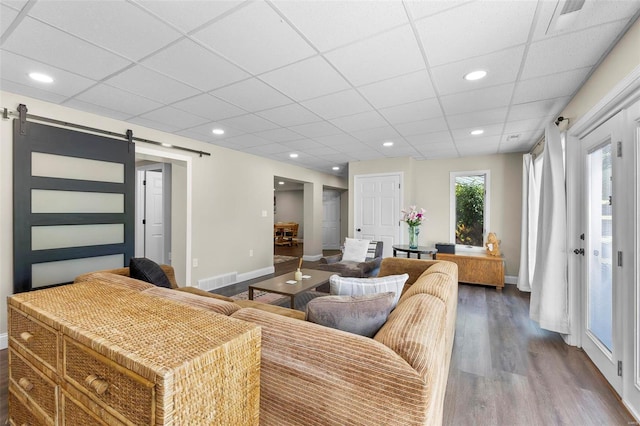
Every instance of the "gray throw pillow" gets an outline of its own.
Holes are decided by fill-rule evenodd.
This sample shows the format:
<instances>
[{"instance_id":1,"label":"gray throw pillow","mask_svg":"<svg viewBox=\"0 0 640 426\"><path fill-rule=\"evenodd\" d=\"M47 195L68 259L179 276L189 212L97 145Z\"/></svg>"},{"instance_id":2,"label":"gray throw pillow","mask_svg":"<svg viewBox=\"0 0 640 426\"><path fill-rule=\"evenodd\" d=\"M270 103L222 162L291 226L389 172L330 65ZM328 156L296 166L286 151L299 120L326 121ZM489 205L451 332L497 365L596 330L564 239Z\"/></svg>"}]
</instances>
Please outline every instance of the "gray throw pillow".
<instances>
[{"instance_id":1,"label":"gray throw pillow","mask_svg":"<svg viewBox=\"0 0 640 426\"><path fill-rule=\"evenodd\" d=\"M344 296L349 295L353 296L369 294L374 294L386 292L393 292L395 296L393 306L395 307L401 295L405 283L409 277L407 273L400 275L391 275L383 277L367 278L343 277L336 275L330 276L330 295L340 295Z\"/></svg>"},{"instance_id":2,"label":"gray throw pillow","mask_svg":"<svg viewBox=\"0 0 640 426\"><path fill-rule=\"evenodd\" d=\"M171 288L171 284L166 274L157 263L147 258L131 258L129 266L130 270L129 273L130 277L136 279L150 283L160 287Z\"/></svg>"},{"instance_id":3,"label":"gray throw pillow","mask_svg":"<svg viewBox=\"0 0 640 426\"><path fill-rule=\"evenodd\" d=\"M368 337L373 337L384 324L393 307L394 293L386 291L386 293L362 295L358 296L327 296L315 298L307 304L306 313L308 321L325 326Z\"/></svg>"}]
</instances>

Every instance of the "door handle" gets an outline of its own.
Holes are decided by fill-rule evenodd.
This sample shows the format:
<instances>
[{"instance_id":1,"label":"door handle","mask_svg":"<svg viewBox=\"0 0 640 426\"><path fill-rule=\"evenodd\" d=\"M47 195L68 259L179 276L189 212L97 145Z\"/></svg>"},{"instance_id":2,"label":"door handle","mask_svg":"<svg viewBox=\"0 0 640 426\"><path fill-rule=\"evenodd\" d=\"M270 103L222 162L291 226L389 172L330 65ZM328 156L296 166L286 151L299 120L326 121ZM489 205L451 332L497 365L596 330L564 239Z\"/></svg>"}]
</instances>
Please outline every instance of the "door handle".
<instances>
[{"instance_id":1,"label":"door handle","mask_svg":"<svg viewBox=\"0 0 640 426\"><path fill-rule=\"evenodd\" d=\"M576 255L580 254L584 256L584 249L582 248L578 249L574 249L573 251Z\"/></svg>"}]
</instances>

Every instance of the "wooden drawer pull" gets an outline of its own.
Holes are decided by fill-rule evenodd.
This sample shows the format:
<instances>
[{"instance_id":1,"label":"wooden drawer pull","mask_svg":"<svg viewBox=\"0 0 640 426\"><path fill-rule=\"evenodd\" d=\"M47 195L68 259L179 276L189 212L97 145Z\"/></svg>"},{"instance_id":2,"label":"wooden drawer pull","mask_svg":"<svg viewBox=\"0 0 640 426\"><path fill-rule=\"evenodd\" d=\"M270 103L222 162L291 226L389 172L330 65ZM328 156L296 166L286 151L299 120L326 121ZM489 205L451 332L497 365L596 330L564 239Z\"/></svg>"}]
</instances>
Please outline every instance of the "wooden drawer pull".
<instances>
[{"instance_id":1,"label":"wooden drawer pull","mask_svg":"<svg viewBox=\"0 0 640 426\"><path fill-rule=\"evenodd\" d=\"M26 331L21 333L20 332L20 337L23 341L28 343L34 336L30 333Z\"/></svg>"},{"instance_id":2,"label":"wooden drawer pull","mask_svg":"<svg viewBox=\"0 0 640 426\"><path fill-rule=\"evenodd\" d=\"M25 379L24 377L19 379L18 383L25 391L29 391L33 388L33 384L26 378Z\"/></svg>"},{"instance_id":3,"label":"wooden drawer pull","mask_svg":"<svg viewBox=\"0 0 640 426\"><path fill-rule=\"evenodd\" d=\"M91 374L86 377L85 381L86 385L93 389L96 394L100 395L104 394L107 390L109 386L108 382L102 379L99 379L95 374Z\"/></svg>"}]
</instances>

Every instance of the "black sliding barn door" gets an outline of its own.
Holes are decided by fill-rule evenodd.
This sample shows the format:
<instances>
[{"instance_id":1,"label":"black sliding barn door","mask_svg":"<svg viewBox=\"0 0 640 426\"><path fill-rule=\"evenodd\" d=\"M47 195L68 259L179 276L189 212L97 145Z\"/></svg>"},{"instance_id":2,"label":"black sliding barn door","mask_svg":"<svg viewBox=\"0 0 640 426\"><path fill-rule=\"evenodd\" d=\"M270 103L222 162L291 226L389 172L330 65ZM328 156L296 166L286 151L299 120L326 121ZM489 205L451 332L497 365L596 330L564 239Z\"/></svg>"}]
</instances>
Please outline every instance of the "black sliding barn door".
<instances>
[{"instance_id":1,"label":"black sliding barn door","mask_svg":"<svg viewBox=\"0 0 640 426\"><path fill-rule=\"evenodd\" d=\"M127 264L134 251L134 221L135 145L129 142L32 122L25 122L15 118L13 151L14 195L14 292L22 292L42 287L72 282L77 275L95 270L121 267Z\"/></svg>"}]
</instances>

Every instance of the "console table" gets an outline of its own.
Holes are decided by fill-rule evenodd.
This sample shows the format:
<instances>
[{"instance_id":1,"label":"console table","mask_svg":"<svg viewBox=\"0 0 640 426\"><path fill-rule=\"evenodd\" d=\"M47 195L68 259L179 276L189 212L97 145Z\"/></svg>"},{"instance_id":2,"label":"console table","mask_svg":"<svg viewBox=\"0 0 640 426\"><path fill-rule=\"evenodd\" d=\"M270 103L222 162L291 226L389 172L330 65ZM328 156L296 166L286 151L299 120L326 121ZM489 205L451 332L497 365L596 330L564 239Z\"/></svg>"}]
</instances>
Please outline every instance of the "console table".
<instances>
[{"instance_id":1,"label":"console table","mask_svg":"<svg viewBox=\"0 0 640 426\"><path fill-rule=\"evenodd\" d=\"M492 256L485 253L464 252L453 254L437 253L437 260L444 260L453 262L458 265L458 278L459 282L474 284L479 284L495 286L497 291L501 291L504 286L504 263L502 257Z\"/></svg>"},{"instance_id":2,"label":"console table","mask_svg":"<svg viewBox=\"0 0 640 426\"><path fill-rule=\"evenodd\" d=\"M260 328L253 324L123 287L90 281L14 295L8 298L9 342L9 418L11 424L76 425L154 425L221 424L259 425Z\"/></svg>"},{"instance_id":3,"label":"console table","mask_svg":"<svg viewBox=\"0 0 640 426\"><path fill-rule=\"evenodd\" d=\"M393 256L397 258L397 253L398 251L407 253L407 258L411 258L410 257L412 253L417 254L417 258L421 260L421 255L424 254L431 255L432 259L436 259L436 254L438 250L433 247L429 247L419 246L416 248L410 248L409 245L392 245L393 252Z\"/></svg>"}]
</instances>

